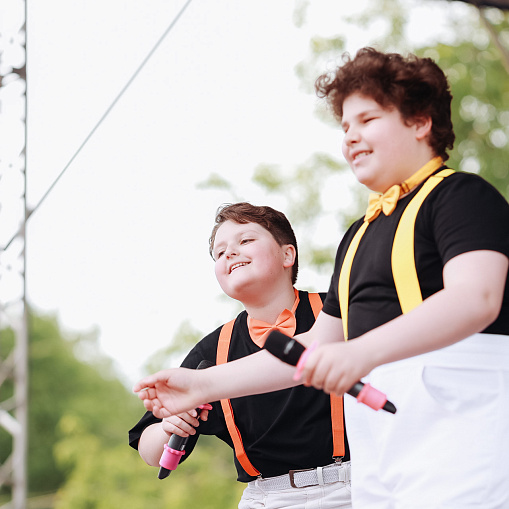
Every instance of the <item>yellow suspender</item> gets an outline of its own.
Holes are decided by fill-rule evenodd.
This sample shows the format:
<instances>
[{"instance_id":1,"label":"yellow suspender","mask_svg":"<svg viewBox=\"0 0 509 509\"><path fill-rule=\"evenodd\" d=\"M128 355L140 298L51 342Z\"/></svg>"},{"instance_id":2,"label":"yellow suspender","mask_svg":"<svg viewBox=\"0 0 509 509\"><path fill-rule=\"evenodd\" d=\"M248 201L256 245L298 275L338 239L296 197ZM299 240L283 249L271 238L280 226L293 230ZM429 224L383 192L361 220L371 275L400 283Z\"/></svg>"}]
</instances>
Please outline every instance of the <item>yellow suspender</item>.
<instances>
[{"instance_id":1,"label":"yellow suspender","mask_svg":"<svg viewBox=\"0 0 509 509\"><path fill-rule=\"evenodd\" d=\"M442 171L428 179L406 208L399 222L395 236L392 250L391 261L393 276L398 296L403 314L408 313L422 302L422 296L415 265L414 242L414 232L416 217L419 210L423 202L429 193L446 177L455 172L453 170L447 169Z\"/></svg>"},{"instance_id":2,"label":"yellow suspender","mask_svg":"<svg viewBox=\"0 0 509 509\"><path fill-rule=\"evenodd\" d=\"M348 341L348 318L349 296L349 290L350 274L353 261L356 252L361 239L369 224L368 222L364 222L363 224L356 233L349 246L347 251L341 268L338 287L340 307L343 327L345 341Z\"/></svg>"},{"instance_id":3,"label":"yellow suspender","mask_svg":"<svg viewBox=\"0 0 509 509\"><path fill-rule=\"evenodd\" d=\"M423 301L415 265L414 244L414 230L417 213L428 194L446 177L452 174L454 170L446 169L430 177L411 201L403 213L396 232L391 255L392 270L399 301L404 314L409 312ZM356 233L347 250L340 272L338 291L345 340L348 340L348 310L350 274L354 257L361 239L369 224L365 221Z\"/></svg>"},{"instance_id":4,"label":"yellow suspender","mask_svg":"<svg viewBox=\"0 0 509 509\"><path fill-rule=\"evenodd\" d=\"M250 462L245 451L240 433L235 423L231 403L229 399L222 399L221 404L226 422L227 428L234 444L235 454L240 464L249 475L257 477L260 473ZM343 399L331 393L331 414L333 434L333 457L344 456L345 452L343 418ZM234 319L224 325L220 332L216 360L217 365L226 363L228 358L229 347L235 321ZM308 295L315 319L318 315L323 305L319 294L313 293L309 293Z\"/></svg>"}]
</instances>

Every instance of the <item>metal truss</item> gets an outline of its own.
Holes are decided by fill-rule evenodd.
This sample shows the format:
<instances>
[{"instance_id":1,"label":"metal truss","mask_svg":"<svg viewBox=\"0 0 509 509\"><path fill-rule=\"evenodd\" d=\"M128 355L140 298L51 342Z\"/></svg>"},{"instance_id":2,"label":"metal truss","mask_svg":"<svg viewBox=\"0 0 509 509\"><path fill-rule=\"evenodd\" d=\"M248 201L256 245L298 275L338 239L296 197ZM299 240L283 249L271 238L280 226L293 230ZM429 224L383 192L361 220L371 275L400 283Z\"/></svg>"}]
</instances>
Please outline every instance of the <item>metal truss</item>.
<instances>
[{"instance_id":1,"label":"metal truss","mask_svg":"<svg viewBox=\"0 0 509 509\"><path fill-rule=\"evenodd\" d=\"M27 495L27 445L28 337L25 272L26 256L25 250L26 196L26 56L25 33L26 7L24 0L3 0L0 9L0 141L0 223L0 433L9 435L11 446L8 451L2 451L0 458L0 491L10 499L1 507L12 509L25 509Z\"/></svg>"}]
</instances>

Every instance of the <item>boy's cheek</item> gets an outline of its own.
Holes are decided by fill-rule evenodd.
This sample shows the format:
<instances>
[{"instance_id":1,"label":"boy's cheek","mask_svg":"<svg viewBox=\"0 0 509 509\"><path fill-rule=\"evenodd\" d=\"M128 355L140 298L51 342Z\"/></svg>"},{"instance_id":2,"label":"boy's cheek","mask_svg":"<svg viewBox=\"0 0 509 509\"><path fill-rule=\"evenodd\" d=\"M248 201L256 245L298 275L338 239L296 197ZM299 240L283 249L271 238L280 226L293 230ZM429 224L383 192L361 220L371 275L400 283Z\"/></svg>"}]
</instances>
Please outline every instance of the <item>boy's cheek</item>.
<instances>
[{"instance_id":1,"label":"boy's cheek","mask_svg":"<svg viewBox=\"0 0 509 509\"><path fill-rule=\"evenodd\" d=\"M223 261L219 260L215 263L215 269L214 269L216 277L218 280L220 278L223 273L224 275L225 265Z\"/></svg>"}]
</instances>

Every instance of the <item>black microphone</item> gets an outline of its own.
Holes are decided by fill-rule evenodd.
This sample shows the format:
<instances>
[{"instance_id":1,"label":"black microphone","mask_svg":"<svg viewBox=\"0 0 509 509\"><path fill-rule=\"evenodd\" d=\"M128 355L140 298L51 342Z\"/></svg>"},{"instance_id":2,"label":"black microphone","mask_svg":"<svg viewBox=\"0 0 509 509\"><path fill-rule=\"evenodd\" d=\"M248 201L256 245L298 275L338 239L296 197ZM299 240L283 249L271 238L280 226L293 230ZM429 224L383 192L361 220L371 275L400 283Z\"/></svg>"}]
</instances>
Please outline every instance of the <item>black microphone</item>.
<instances>
[{"instance_id":1,"label":"black microphone","mask_svg":"<svg viewBox=\"0 0 509 509\"><path fill-rule=\"evenodd\" d=\"M288 336L277 330L273 330L269 335L265 343L264 348L281 360L296 367L306 349L306 347L293 338ZM397 410L394 404L387 400L387 397L381 392L369 385L359 381L346 392L361 402L376 410L381 408L390 413L394 414Z\"/></svg>"},{"instance_id":2,"label":"black microphone","mask_svg":"<svg viewBox=\"0 0 509 509\"><path fill-rule=\"evenodd\" d=\"M164 445L164 450L159 463L160 467L158 475L158 479L164 479L170 475L171 471L176 469L179 463L181 458L185 452L185 446L189 437L182 437L176 434L172 434L167 444ZM205 369L214 365L215 364L207 360L202 360L199 364L196 369Z\"/></svg>"}]
</instances>

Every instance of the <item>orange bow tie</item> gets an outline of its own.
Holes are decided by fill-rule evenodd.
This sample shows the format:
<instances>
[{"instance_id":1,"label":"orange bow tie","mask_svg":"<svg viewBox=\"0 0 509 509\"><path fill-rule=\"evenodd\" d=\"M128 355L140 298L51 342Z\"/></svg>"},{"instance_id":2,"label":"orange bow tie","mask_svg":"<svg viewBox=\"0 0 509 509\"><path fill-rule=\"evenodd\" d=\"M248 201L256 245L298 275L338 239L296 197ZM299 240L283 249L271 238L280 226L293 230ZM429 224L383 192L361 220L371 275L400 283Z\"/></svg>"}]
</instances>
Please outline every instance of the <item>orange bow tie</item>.
<instances>
[{"instance_id":1,"label":"orange bow tie","mask_svg":"<svg viewBox=\"0 0 509 509\"><path fill-rule=\"evenodd\" d=\"M249 331L252 341L262 349L268 336L272 330L277 330L291 337L295 334L296 326L296 321L295 317L291 311L286 308L279 316L274 325L271 325L265 322L259 320L248 318L248 323Z\"/></svg>"},{"instance_id":2,"label":"orange bow tie","mask_svg":"<svg viewBox=\"0 0 509 509\"><path fill-rule=\"evenodd\" d=\"M369 197L369 202L364 221L371 222L375 220L382 212L387 216L391 215L394 210L401 195L406 194L425 180L435 172L439 168L444 164L440 157L435 157L409 178L402 183L394 185L381 195L377 193L371 193Z\"/></svg>"},{"instance_id":3,"label":"orange bow tie","mask_svg":"<svg viewBox=\"0 0 509 509\"><path fill-rule=\"evenodd\" d=\"M247 320L250 336L254 343L262 349L268 336L272 330L277 330L291 337L295 334L296 328L296 323L295 312L299 302L298 290L295 290L296 299L291 311L285 308L278 317L273 325L271 325L263 321L254 319L248 316Z\"/></svg>"}]
</instances>

